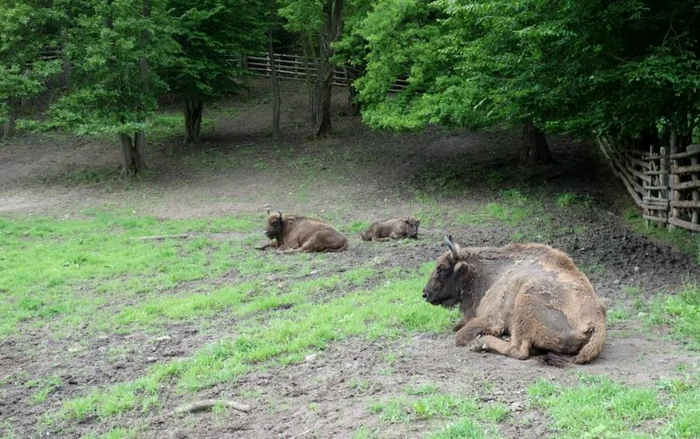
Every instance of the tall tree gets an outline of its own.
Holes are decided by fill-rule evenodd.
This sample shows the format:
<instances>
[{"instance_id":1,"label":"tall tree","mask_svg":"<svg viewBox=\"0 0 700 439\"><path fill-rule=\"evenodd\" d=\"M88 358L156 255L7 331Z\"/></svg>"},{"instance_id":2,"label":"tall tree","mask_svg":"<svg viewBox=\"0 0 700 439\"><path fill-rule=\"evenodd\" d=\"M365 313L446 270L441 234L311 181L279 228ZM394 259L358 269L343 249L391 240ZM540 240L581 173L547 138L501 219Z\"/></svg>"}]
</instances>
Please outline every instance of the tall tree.
<instances>
[{"instance_id":1,"label":"tall tree","mask_svg":"<svg viewBox=\"0 0 700 439\"><path fill-rule=\"evenodd\" d=\"M50 112L53 123L80 133L104 133L117 134L120 140L122 161L122 175L132 177L145 169L145 159L146 133L148 129L148 120L157 107L156 97L165 87L165 83L155 73L168 63L177 46L171 38L163 0L110 0L83 4L75 27L66 32L65 51L72 68L71 74L72 92L59 101Z\"/></svg>"},{"instance_id":2,"label":"tall tree","mask_svg":"<svg viewBox=\"0 0 700 439\"><path fill-rule=\"evenodd\" d=\"M283 0L280 15L287 19L289 29L301 35L301 39L310 43L309 35L317 34L318 59L316 61L316 68L314 84L311 93L311 110L312 134L314 138L327 136L331 130L331 101L334 66L331 59L334 52L333 44L340 38L343 26L343 11L345 4L345 0ZM306 52L313 52L308 48Z\"/></svg>"},{"instance_id":3,"label":"tall tree","mask_svg":"<svg viewBox=\"0 0 700 439\"><path fill-rule=\"evenodd\" d=\"M12 137L15 131L15 124L22 99L37 95L45 89L45 78L60 71L60 61L43 59L42 54L45 50L57 47L57 26L60 21L60 14L53 10L50 2L34 1L0 0L0 120L3 126L0 137Z\"/></svg>"},{"instance_id":4,"label":"tall tree","mask_svg":"<svg viewBox=\"0 0 700 439\"><path fill-rule=\"evenodd\" d=\"M238 56L265 50L265 40L267 3L261 0L198 0L194 2L183 0L167 0L169 12L173 20L174 38L182 48L176 57L159 71L171 90L182 98L185 124L185 142L194 143L199 140L204 104L237 92L243 87L240 79L246 72L244 68L236 62Z\"/></svg>"}]
</instances>

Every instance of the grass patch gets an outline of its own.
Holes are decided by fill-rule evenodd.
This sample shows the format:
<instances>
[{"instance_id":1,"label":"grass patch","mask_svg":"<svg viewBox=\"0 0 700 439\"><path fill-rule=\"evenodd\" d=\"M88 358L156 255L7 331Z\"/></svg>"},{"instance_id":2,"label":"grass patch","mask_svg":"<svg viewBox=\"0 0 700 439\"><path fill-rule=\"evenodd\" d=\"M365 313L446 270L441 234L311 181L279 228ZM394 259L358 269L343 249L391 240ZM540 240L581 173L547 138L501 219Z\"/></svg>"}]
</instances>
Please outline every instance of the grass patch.
<instances>
[{"instance_id":1,"label":"grass patch","mask_svg":"<svg viewBox=\"0 0 700 439\"><path fill-rule=\"evenodd\" d=\"M57 376L50 376L43 380L31 380L27 382L25 386L29 388L37 388L36 392L31 395L30 400L33 404L39 404L44 402L48 396L62 386L62 380Z\"/></svg>"},{"instance_id":2,"label":"grass patch","mask_svg":"<svg viewBox=\"0 0 700 439\"><path fill-rule=\"evenodd\" d=\"M185 282L220 276L231 269L235 257L246 251L242 240L211 239L209 234L239 232L251 232L259 228L260 220L252 215L214 219L200 219L161 221L154 218L104 212L86 212L88 219L63 221L52 219L0 219L0 311L0 337L16 332L20 323L32 323L39 326L58 320L62 323L77 324L83 321L94 322L100 308L115 298L149 294L171 288ZM140 240L139 237L158 235L177 235L182 233L191 235L188 239Z\"/></svg>"},{"instance_id":3,"label":"grass patch","mask_svg":"<svg viewBox=\"0 0 700 439\"><path fill-rule=\"evenodd\" d=\"M696 285L688 285L680 293L673 295L660 295L655 297L651 304L649 313L646 319L646 323L654 325L665 325L669 327L671 336L677 339L687 342L688 348L694 350L700 350L700 288Z\"/></svg>"},{"instance_id":4,"label":"grass patch","mask_svg":"<svg viewBox=\"0 0 700 439\"><path fill-rule=\"evenodd\" d=\"M112 429L107 432L101 434L97 433L91 433L87 435L82 437L81 439L135 439L139 437L139 433L137 430L118 427Z\"/></svg>"},{"instance_id":5,"label":"grass patch","mask_svg":"<svg viewBox=\"0 0 700 439\"><path fill-rule=\"evenodd\" d=\"M369 411L377 416L381 421L389 423L402 423L415 422L421 420L447 419L458 416L461 417L472 416L478 412L478 406L475 400L471 398L458 397L447 394L436 394L413 400L401 399L396 399L385 402L380 402L373 404L369 407Z\"/></svg>"},{"instance_id":6,"label":"grass patch","mask_svg":"<svg viewBox=\"0 0 700 439\"><path fill-rule=\"evenodd\" d=\"M551 428L559 438L691 438L700 436L700 417L695 416L700 402L700 393L696 382L683 382L675 387L663 383L662 389L644 388L632 388L611 380L604 376L589 376L581 375L577 387L566 387L541 379L527 390L533 406L546 410L552 420Z\"/></svg>"},{"instance_id":7,"label":"grass patch","mask_svg":"<svg viewBox=\"0 0 700 439\"><path fill-rule=\"evenodd\" d=\"M569 208L574 206L579 205L585 208L591 208L593 203L593 199L589 196L581 196L576 194L572 192L567 192L559 195L556 199L556 203L559 207L564 208Z\"/></svg>"},{"instance_id":8,"label":"grass patch","mask_svg":"<svg viewBox=\"0 0 700 439\"><path fill-rule=\"evenodd\" d=\"M627 308L621 307L616 307L607 311L607 323L609 327L613 327L624 321L628 320L631 316L630 312Z\"/></svg>"},{"instance_id":9,"label":"grass patch","mask_svg":"<svg viewBox=\"0 0 700 439\"><path fill-rule=\"evenodd\" d=\"M487 439L497 437L488 433L477 423L469 419L464 419L447 426L427 437L430 439Z\"/></svg>"},{"instance_id":10,"label":"grass patch","mask_svg":"<svg viewBox=\"0 0 700 439\"><path fill-rule=\"evenodd\" d=\"M420 291L425 282L425 277L432 268L432 263L425 263L418 276L398 281L387 281L381 287L367 291L357 291L320 303L302 301L296 306L270 317L263 323L253 319L242 320L231 332L238 333L236 337L224 339L203 349L188 360L153 366L143 378L93 392L83 397L65 401L60 411L50 417L55 420L81 420L90 416L107 417L131 410L146 410L158 405L158 394L172 387L182 392L194 392L222 382L231 382L260 364L272 361L285 364L303 361L305 355L325 348L329 343L355 336L371 339L392 338L409 333L442 332L448 329L455 315L449 311L425 306L419 294L407 295L405 291ZM263 295L249 301L266 300ZM431 408L427 407L423 409L428 417Z\"/></svg>"},{"instance_id":11,"label":"grass patch","mask_svg":"<svg viewBox=\"0 0 700 439\"><path fill-rule=\"evenodd\" d=\"M695 234L680 228L669 229L646 224L646 220L643 219L636 207L630 207L624 211L623 218L633 231L646 236L655 241L676 247L685 253L693 256L698 264L700 264L700 234Z\"/></svg>"},{"instance_id":12,"label":"grass patch","mask_svg":"<svg viewBox=\"0 0 700 439\"><path fill-rule=\"evenodd\" d=\"M487 407L480 407L474 398L441 393L437 393L437 387L425 384L419 391L410 387L406 389L406 394L422 396L414 399L403 397L375 403L369 406L368 410L377 416L381 422L392 424L406 424L418 422L428 422L460 420L442 427L427 437L434 438L492 438L500 436L491 432L482 423L490 425L501 422L507 418L509 410L504 404L500 403L493 404Z\"/></svg>"},{"instance_id":13,"label":"grass patch","mask_svg":"<svg viewBox=\"0 0 700 439\"><path fill-rule=\"evenodd\" d=\"M185 137L184 124L184 117L182 113L178 112L158 112L151 119L148 133L150 142L162 142L172 138ZM201 123L201 131L203 134L208 132L214 128L215 124L214 120L203 116Z\"/></svg>"}]
</instances>

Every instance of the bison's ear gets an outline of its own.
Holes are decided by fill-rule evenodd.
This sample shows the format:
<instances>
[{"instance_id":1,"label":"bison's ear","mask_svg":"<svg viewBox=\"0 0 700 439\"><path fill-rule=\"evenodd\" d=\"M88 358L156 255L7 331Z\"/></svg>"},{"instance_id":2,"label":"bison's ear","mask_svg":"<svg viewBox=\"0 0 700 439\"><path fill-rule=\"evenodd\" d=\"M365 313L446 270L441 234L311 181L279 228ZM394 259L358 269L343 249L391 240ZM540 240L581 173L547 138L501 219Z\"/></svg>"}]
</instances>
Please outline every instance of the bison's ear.
<instances>
[{"instance_id":1,"label":"bison's ear","mask_svg":"<svg viewBox=\"0 0 700 439\"><path fill-rule=\"evenodd\" d=\"M463 270L469 270L469 266L466 262L462 261L460 262L459 262L454 266L453 271L454 273L458 273Z\"/></svg>"}]
</instances>

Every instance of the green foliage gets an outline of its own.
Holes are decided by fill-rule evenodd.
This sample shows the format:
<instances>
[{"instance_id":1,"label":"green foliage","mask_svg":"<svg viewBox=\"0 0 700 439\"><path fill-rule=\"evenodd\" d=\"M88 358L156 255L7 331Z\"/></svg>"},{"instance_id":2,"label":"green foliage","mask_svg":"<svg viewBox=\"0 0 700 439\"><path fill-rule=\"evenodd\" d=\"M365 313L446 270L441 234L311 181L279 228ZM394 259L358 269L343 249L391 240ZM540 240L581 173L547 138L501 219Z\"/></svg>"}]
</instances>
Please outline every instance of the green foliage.
<instances>
[{"instance_id":1,"label":"green foliage","mask_svg":"<svg viewBox=\"0 0 700 439\"><path fill-rule=\"evenodd\" d=\"M80 9L66 9L72 20L63 37L64 55L72 67L71 76L72 92L61 99L52 109L50 113L52 124L83 134L94 133L129 134L150 129L148 120L156 108L156 97L167 87L157 73L163 66L171 64L171 56L179 48L171 37L171 32L165 11L167 6L164 0L153 0L150 15L144 16L142 10L145 2L132 0L116 0L108 3L90 3L81 5ZM141 77L140 66L143 59L149 64L147 76Z\"/></svg>"},{"instance_id":2,"label":"green foliage","mask_svg":"<svg viewBox=\"0 0 700 439\"><path fill-rule=\"evenodd\" d=\"M641 0L624 2L549 0L480 0L465 2L438 0L430 3L413 0L385 0L377 3L357 29L367 48L365 77L356 82L366 109L362 116L370 126L400 129L418 129L429 123L476 128L482 126L533 120L540 128L556 131L638 136L641 131L657 124L674 127L688 135L698 123L700 108L697 103L700 80L700 27L693 25L698 7L691 0L678 0L660 3ZM387 94L391 83L402 76L408 79L409 87L395 97Z\"/></svg>"},{"instance_id":3,"label":"green foliage","mask_svg":"<svg viewBox=\"0 0 700 439\"><path fill-rule=\"evenodd\" d=\"M238 57L263 50L265 46L266 11L268 3L254 0L201 0L195 3L183 0L168 0L168 14L172 20L173 37L181 47L167 65L162 65L160 73L172 92L190 99L200 101L210 101L236 92L241 88L240 77L246 73L239 61Z\"/></svg>"},{"instance_id":4,"label":"green foliage","mask_svg":"<svg viewBox=\"0 0 700 439\"><path fill-rule=\"evenodd\" d=\"M18 99L33 96L45 89L44 79L60 71L60 61L41 59L42 51L49 47L55 47L57 36L54 32L60 20L60 12L52 9L50 4L38 1L1 0L0 5L0 122L6 122L10 117L14 118Z\"/></svg>"}]
</instances>

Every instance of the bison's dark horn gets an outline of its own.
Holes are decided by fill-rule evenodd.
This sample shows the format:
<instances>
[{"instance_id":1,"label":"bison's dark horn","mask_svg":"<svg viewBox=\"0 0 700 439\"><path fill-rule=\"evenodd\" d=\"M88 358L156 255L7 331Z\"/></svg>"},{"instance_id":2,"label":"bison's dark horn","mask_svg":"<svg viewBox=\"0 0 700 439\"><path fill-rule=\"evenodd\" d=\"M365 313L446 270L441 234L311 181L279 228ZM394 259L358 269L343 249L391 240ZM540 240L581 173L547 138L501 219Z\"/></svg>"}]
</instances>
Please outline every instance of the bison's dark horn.
<instances>
[{"instance_id":1,"label":"bison's dark horn","mask_svg":"<svg viewBox=\"0 0 700 439\"><path fill-rule=\"evenodd\" d=\"M282 219L282 215L281 211L278 211L279 217L281 219Z\"/></svg>"},{"instance_id":2,"label":"bison's dark horn","mask_svg":"<svg viewBox=\"0 0 700 439\"><path fill-rule=\"evenodd\" d=\"M267 214L269 215L271 211L269 210L271 209L267 209Z\"/></svg>"},{"instance_id":3,"label":"bison's dark horn","mask_svg":"<svg viewBox=\"0 0 700 439\"><path fill-rule=\"evenodd\" d=\"M458 256L458 250L453 240L451 235L446 235L444 239L445 243L451 251L454 257L457 258Z\"/></svg>"}]
</instances>

